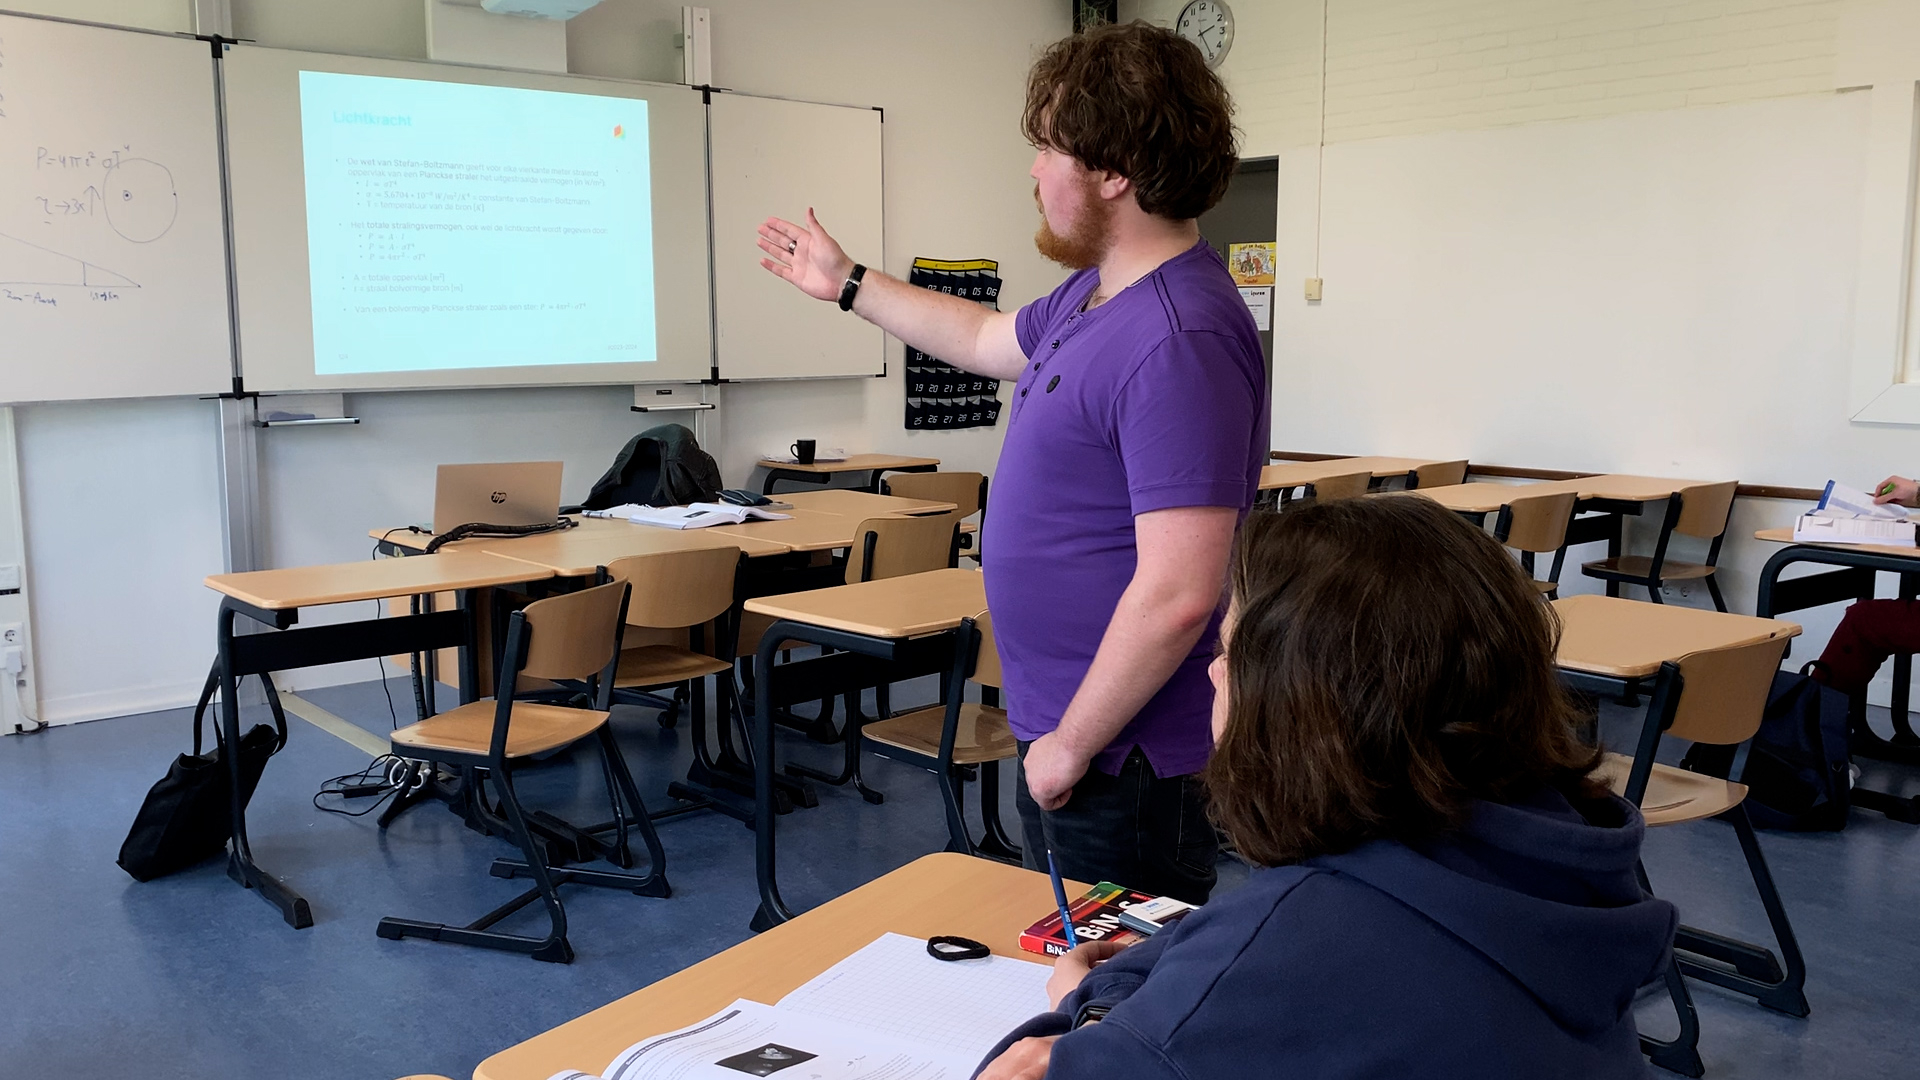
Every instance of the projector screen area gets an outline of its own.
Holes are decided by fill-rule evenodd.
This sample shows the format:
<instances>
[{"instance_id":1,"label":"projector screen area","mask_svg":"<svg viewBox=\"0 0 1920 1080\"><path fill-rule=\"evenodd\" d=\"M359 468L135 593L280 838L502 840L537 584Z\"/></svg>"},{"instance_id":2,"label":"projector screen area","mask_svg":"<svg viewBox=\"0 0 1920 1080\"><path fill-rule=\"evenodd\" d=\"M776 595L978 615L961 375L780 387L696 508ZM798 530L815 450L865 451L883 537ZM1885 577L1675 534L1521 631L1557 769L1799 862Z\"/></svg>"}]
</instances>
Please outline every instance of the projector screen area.
<instances>
[{"instance_id":1,"label":"projector screen area","mask_svg":"<svg viewBox=\"0 0 1920 1080\"><path fill-rule=\"evenodd\" d=\"M682 87L239 47L229 50L225 67L241 350L250 391L328 390L691 380L708 377L711 365L704 120L699 92Z\"/></svg>"}]
</instances>

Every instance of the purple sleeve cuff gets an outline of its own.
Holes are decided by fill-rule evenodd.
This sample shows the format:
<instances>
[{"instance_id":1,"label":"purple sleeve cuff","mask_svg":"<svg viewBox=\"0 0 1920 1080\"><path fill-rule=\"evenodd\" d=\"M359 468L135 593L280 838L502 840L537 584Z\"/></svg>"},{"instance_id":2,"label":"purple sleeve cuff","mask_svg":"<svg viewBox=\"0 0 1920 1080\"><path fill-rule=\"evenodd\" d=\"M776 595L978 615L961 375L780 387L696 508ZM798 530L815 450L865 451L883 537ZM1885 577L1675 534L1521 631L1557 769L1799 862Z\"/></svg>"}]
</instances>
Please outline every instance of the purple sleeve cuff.
<instances>
[{"instance_id":1,"label":"purple sleeve cuff","mask_svg":"<svg viewBox=\"0 0 1920 1080\"><path fill-rule=\"evenodd\" d=\"M1160 484L1130 490L1131 505L1134 516L1154 511L1186 507L1228 507L1245 510L1249 503L1246 480L1243 475L1229 479L1184 481Z\"/></svg>"}]
</instances>

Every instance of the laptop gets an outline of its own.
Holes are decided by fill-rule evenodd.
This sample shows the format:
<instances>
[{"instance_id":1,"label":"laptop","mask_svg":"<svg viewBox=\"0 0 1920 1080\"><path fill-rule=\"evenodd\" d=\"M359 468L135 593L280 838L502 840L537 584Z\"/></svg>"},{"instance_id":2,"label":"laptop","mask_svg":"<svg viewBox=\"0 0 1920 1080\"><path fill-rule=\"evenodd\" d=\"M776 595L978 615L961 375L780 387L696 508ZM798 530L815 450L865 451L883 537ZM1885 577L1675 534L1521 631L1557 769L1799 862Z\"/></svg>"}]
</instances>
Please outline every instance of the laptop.
<instances>
[{"instance_id":1,"label":"laptop","mask_svg":"<svg viewBox=\"0 0 1920 1080\"><path fill-rule=\"evenodd\" d=\"M438 465L432 529L441 534L459 525L478 522L495 525L520 526L551 523L559 517L563 465L562 461Z\"/></svg>"}]
</instances>

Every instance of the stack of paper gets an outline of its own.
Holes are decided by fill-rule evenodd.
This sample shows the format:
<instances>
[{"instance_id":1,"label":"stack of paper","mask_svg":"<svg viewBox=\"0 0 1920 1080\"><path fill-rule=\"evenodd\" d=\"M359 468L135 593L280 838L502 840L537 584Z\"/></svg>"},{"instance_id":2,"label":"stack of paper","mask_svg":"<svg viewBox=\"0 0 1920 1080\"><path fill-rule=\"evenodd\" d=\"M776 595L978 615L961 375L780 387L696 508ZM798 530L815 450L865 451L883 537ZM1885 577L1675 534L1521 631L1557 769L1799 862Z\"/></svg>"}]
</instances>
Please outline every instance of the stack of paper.
<instances>
[{"instance_id":1,"label":"stack of paper","mask_svg":"<svg viewBox=\"0 0 1920 1080\"><path fill-rule=\"evenodd\" d=\"M1916 528L1904 508L1890 504L1878 504L1865 492L1829 481L1816 508L1796 521L1793 538L1797 542L1916 546Z\"/></svg>"},{"instance_id":2,"label":"stack of paper","mask_svg":"<svg viewBox=\"0 0 1920 1080\"><path fill-rule=\"evenodd\" d=\"M742 523L748 520L785 520L792 516L762 507L749 507L730 504L697 502L685 506L655 507L637 504L624 504L602 510L584 511L585 516L624 519L634 523L681 530Z\"/></svg>"}]
</instances>

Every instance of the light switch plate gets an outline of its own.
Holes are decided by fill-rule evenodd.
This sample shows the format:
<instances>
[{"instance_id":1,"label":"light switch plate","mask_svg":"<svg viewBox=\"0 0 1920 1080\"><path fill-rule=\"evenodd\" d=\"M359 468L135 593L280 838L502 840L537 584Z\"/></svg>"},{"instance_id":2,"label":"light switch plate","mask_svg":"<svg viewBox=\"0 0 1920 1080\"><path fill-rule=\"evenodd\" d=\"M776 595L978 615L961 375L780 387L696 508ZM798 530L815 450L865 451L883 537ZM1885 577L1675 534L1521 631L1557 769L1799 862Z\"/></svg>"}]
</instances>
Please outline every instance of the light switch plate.
<instances>
[{"instance_id":1,"label":"light switch plate","mask_svg":"<svg viewBox=\"0 0 1920 1080\"><path fill-rule=\"evenodd\" d=\"M22 586L21 567L17 564L0 564L0 592L11 592L20 590Z\"/></svg>"}]
</instances>

